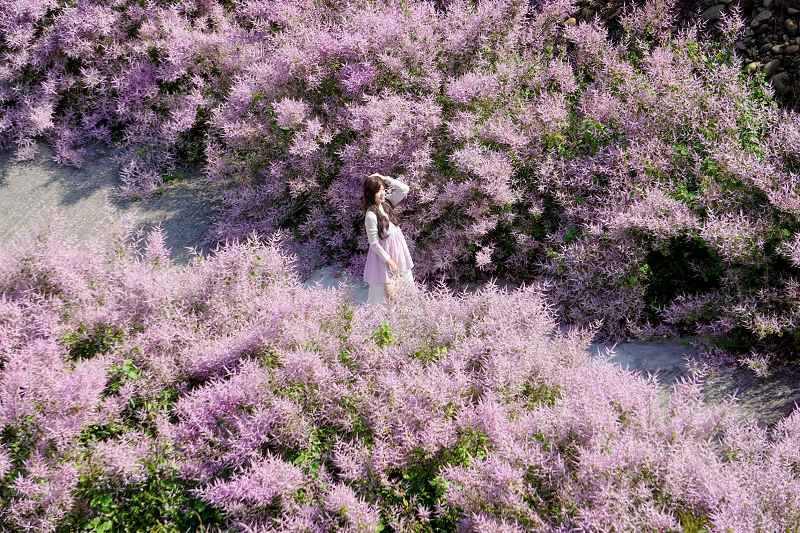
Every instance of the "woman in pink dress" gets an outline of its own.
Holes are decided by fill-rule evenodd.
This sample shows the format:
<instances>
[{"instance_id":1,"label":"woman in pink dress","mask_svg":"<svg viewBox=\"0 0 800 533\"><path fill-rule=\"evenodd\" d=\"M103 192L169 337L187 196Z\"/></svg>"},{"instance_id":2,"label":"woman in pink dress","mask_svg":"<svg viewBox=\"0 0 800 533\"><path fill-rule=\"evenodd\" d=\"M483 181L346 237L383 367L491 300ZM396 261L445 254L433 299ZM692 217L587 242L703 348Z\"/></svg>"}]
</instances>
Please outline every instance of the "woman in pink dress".
<instances>
[{"instance_id":1,"label":"woman in pink dress","mask_svg":"<svg viewBox=\"0 0 800 533\"><path fill-rule=\"evenodd\" d=\"M363 187L363 208L365 212L365 225L369 246L363 278L369 285L367 304L386 304L386 286L390 273L399 274L402 280L408 283L408 287L415 288L412 272L413 264L403 233L397 225L398 221L394 209L405 197L409 191L408 185L390 177L375 173L365 179Z\"/></svg>"}]
</instances>

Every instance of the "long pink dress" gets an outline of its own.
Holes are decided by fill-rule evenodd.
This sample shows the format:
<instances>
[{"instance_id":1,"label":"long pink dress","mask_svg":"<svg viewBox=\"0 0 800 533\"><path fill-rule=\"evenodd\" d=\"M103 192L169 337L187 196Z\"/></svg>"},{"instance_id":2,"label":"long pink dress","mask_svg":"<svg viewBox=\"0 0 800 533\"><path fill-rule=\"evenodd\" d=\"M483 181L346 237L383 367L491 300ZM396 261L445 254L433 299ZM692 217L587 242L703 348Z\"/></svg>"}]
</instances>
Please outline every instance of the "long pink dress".
<instances>
[{"instance_id":1,"label":"long pink dress","mask_svg":"<svg viewBox=\"0 0 800 533\"><path fill-rule=\"evenodd\" d=\"M397 264L400 275L413 286L413 277L412 273L413 263L407 244L401 229L390 221L386 239L375 238L376 218L374 213L368 211L365 215L365 224L369 240L370 230L372 230L372 238L366 260L363 277L364 281L368 283L370 288L367 303L385 303L385 284L388 280L390 271L384 255L393 258ZM410 189L407 185L393 178L388 178L393 188L387 196L395 206L404 199Z\"/></svg>"}]
</instances>

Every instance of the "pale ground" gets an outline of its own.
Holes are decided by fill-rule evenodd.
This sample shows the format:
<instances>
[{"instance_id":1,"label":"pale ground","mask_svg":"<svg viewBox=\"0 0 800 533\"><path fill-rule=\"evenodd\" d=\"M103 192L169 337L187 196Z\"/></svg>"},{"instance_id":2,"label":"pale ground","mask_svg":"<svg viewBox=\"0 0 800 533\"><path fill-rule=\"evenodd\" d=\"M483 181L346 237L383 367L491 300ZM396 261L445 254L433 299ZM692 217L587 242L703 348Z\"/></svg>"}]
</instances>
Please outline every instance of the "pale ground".
<instances>
[{"instance_id":1,"label":"pale ground","mask_svg":"<svg viewBox=\"0 0 800 533\"><path fill-rule=\"evenodd\" d=\"M185 263L190 256L187 247L193 247L206 253L210 250L204 240L213 212L213 202L210 194L196 181L188 180L171 184L160 194L150 199L133 202L115 200L112 192L118 181L117 168L106 149L94 149L89 163L82 170L58 166L50 160L53 152L42 146L40 153L33 162L14 163L8 153L0 153L0 244L60 217L67 226L68 232L76 239L91 239L96 236L106 234L119 225L121 217L130 216L138 228L160 223L164 230L167 244L176 263ZM707 400L715 401L735 394L744 410L753 415L763 424L771 425L791 411L800 399L800 366L793 364L776 369L765 379L755 377L752 372L739 368L727 367L713 374L706 383L705 392ZM685 358L697 354L697 348L686 341L666 341L655 343L632 342L616 345L612 360L626 368L656 374L662 384L668 385L687 375ZM305 281L306 286L317 282L329 287L347 279L328 268L321 268ZM362 303L366 300L367 286L359 280L351 280L350 292L355 303ZM596 354L602 347L593 344L589 351Z\"/></svg>"}]
</instances>

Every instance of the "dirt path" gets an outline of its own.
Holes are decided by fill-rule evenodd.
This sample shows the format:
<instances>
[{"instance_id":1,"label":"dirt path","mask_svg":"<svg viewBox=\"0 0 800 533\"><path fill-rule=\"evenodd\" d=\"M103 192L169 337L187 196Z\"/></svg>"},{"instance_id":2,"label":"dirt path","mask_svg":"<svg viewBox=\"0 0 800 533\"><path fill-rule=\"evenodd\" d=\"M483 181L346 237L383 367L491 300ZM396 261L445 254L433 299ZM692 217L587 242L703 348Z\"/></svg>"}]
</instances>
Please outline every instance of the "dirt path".
<instances>
[{"instance_id":1,"label":"dirt path","mask_svg":"<svg viewBox=\"0 0 800 533\"><path fill-rule=\"evenodd\" d=\"M52 150L41 144L39 154L34 161L17 163L12 161L9 154L0 153L0 240L4 241L40 228L57 219L64 224L68 232L77 239L88 239L106 233L113 227L119 227L123 216L131 217L136 227L143 228L161 223L174 260L184 264L190 256L185 247L193 246L207 252L208 246L204 242L213 211L212 199L197 181L188 180L171 184L155 197L142 201L125 201L115 200L112 193L119 180L118 168L106 150L93 147L89 162L81 170L58 165L52 161Z\"/></svg>"}]
</instances>

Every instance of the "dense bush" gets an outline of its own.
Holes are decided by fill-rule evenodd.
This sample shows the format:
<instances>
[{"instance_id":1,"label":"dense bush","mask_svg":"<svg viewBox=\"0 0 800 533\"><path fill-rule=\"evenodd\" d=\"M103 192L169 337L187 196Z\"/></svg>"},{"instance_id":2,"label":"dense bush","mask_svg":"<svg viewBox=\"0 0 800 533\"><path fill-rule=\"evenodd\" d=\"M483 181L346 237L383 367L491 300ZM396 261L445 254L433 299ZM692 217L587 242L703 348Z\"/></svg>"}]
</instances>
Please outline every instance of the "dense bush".
<instances>
[{"instance_id":1,"label":"dense bush","mask_svg":"<svg viewBox=\"0 0 800 533\"><path fill-rule=\"evenodd\" d=\"M508 293L491 284L476 292L454 295L441 286L410 301L402 299L389 311L381 306L350 306L345 290L303 287L277 235L270 243L252 239L223 248L182 268L171 265L159 232L151 234L139 249L114 241L107 251L62 245L57 233L19 243L0 252L0 527L5 531L174 531L223 529L229 531L707 531L790 531L800 526L800 410L783 420L769 433L739 415L732 404L704 406L697 381L678 383L667 400L656 383L586 353L591 330L557 334L553 315L537 287L523 287Z\"/></svg>"},{"instance_id":2,"label":"dense bush","mask_svg":"<svg viewBox=\"0 0 800 533\"><path fill-rule=\"evenodd\" d=\"M728 348L792 352L798 349L798 173L800 169L800 116L777 108L764 78L744 74L731 44L742 23L736 16L722 23L720 42L699 42L695 27L673 32L672 0L651 0L620 15L621 40L612 43L600 22L569 20L576 7L568 0L548 1L535 8L523 0L490 2L350 1L245 1L21 0L0 6L0 131L28 158L36 135L53 138L60 161L77 162L85 140L117 141L122 149L125 190L142 194L179 175L178 162L200 165L211 184L224 186L224 211L214 228L219 240L287 228L303 247L298 267L303 274L323 261L337 261L359 277L367 248L359 206L360 180L374 170L399 176L412 186L402 214L419 279L446 276L460 283L495 276L511 281L551 279L551 296L564 322L585 325L602 318L604 334L688 332L733 339Z\"/></svg>"}]
</instances>

